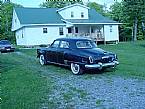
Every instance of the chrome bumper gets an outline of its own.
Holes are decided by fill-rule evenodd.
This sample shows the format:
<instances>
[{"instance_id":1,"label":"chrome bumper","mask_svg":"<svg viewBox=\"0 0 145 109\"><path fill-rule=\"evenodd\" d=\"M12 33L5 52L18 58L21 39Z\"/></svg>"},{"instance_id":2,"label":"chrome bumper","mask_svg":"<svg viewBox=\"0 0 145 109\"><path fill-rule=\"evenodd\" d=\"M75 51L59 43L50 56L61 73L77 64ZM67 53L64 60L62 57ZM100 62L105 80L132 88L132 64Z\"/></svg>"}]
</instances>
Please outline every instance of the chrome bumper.
<instances>
[{"instance_id":1,"label":"chrome bumper","mask_svg":"<svg viewBox=\"0 0 145 109\"><path fill-rule=\"evenodd\" d=\"M104 67L113 67L119 65L119 62L118 61L114 61L109 63L104 63L104 64L100 62L101 63L89 65L85 65L85 68L92 69L96 68L101 69Z\"/></svg>"}]
</instances>

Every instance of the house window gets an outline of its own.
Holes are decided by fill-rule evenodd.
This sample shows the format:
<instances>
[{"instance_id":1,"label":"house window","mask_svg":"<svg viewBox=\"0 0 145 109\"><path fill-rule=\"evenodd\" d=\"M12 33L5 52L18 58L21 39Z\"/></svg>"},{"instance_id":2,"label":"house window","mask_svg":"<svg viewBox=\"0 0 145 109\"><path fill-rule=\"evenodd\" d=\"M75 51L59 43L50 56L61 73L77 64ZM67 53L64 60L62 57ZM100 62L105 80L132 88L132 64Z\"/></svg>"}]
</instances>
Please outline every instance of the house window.
<instances>
[{"instance_id":1,"label":"house window","mask_svg":"<svg viewBox=\"0 0 145 109\"><path fill-rule=\"evenodd\" d=\"M84 12L81 12L81 18L85 17L84 16Z\"/></svg>"},{"instance_id":2,"label":"house window","mask_svg":"<svg viewBox=\"0 0 145 109\"><path fill-rule=\"evenodd\" d=\"M43 28L43 33L47 33L47 28Z\"/></svg>"},{"instance_id":3,"label":"house window","mask_svg":"<svg viewBox=\"0 0 145 109\"><path fill-rule=\"evenodd\" d=\"M17 19L15 19L15 24L17 21Z\"/></svg>"},{"instance_id":4,"label":"house window","mask_svg":"<svg viewBox=\"0 0 145 109\"><path fill-rule=\"evenodd\" d=\"M92 27L91 29L91 33L94 33L94 29Z\"/></svg>"},{"instance_id":5,"label":"house window","mask_svg":"<svg viewBox=\"0 0 145 109\"><path fill-rule=\"evenodd\" d=\"M74 16L74 12L71 12L71 16L73 19Z\"/></svg>"},{"instance_id":6,"label":"house window","mask_svg":"<svg viewBox=\"0 0 145 109\"><path fill-rule=\"evenodd\" d=\"M72 33L72 29L70 28L68 28L68 33Z\"/></svg>"},{"instance_id":7,"label":"house window","mask_svg":"<svg viewBox=\"0 0 145 109\"><path fill-rule=\"evenodd\" d=\"M22 36L21 34L22 38L24 38L23 31L22 29Z\"/></svg>"},{"instance_id":8,"label":"house window","mask_svg":"<svg viewBox=\"0 0 145 109\"><path fill-rule=\"evenodd\" d=\"M75 27L75 33L78 33L78 27Z\"/></svg>"},{"instance_id":9,"label":"house window","mask_svg":"<svg viewBox=\"0 0 145 109\"><path fill-rule=\"evenodd\" d=\"M22 38L24 38L23 32L22 34Z\"/></svg>"},{"instance_id":10,"label":"house window","mask_svg":"<svg viewBox=\"0 0 145 109\"><path fill-rule=\"evenodd\" d=\"M112 32L112 24L110 27L110 32Z\"/></svg>"},{"instance_id":11,"label":"house window","mask_svg":"<svg viewBox=\"0 0 145 109\"><path fill-rule=\"evenodd\" d=\"M63 32L63 27L59 27L59 35L64 35Z\"/></svg>"}]
</instances>

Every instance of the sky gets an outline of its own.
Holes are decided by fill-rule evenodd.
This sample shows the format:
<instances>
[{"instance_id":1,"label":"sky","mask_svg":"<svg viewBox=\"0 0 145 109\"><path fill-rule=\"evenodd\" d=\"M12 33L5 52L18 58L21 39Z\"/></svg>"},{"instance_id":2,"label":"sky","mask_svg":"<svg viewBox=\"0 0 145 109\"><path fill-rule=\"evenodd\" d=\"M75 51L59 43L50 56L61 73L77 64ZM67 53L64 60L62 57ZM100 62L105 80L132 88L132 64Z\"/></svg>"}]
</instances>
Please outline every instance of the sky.
<instances>
[{"instance_id":1,"label":"sky","mask_svg":"<svg viewBox=\"0 0 145 109\"><path fill-rule=\"evenodd\" d=\"M11 0L11 2L23 5L25 7L39 7L39 3L40 5L41 3L47 1L45 0ZM115 0L89 0L91 2L96 2L96 3L104 5L104 2L107 6L108 8L112 3L113 5L114 1ZM88 0L83 0L83 2L87 2ZM120 1L122 0L117 0Z\"/></svg>"}]
</instances>

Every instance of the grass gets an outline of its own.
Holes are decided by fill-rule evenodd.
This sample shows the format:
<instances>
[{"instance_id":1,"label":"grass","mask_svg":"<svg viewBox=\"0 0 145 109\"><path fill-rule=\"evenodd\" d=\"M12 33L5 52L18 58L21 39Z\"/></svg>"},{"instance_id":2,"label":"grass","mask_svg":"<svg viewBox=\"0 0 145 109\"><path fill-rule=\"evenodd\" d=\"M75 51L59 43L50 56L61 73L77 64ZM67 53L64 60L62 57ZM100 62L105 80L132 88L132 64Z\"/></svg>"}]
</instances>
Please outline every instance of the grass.
<instances>
[{"instance_id":1,"label":"grass","mask_svg":"<svg viewBox=\"0 0 145 109\"><path fill-rule=\"evenodd\" d=\"M1 99L2 97L1 104L1 108L4 109L34 109L41 108L42 104L46 102L44 101L48 101L47 104L51 109L51 106L54 107L53 103L49 103L47 96L51 91L53 83L52 79L48 77L49 78L44 77L39 73L40 71L40 69L36 63L31 60L21 56L16 55L18 54L12 53L8 53L10 54L0 54L0 63L1 81Z\"/></svg>"},{"instance_id":2,"label":"grass","mask_svg":"<svg viewBox=\"0 0 145 109\"><path fill-rule=\"evenodd\" d=\"M116 71L112 72L110 72L107 74L118 75L128 77L142 78L145 79L145 41L139 41L135 42L124 42L117 45L105 45L107 46L102 45L98 46L108 51L110 51L116 53L118 56L120 64L117 68Z\"/></svg>"},{"instance_id":3,"label":"grass","mask_svg":"<svg viewBox=\"0 0 145 109\"><path fill-rule=\"evenodd\" d=\"M36 50L34 49L20 49L17 51L23 54L12 53L4 54L0 54L0 65L1 89L0 98L2 98L2 100L0 99L2 109L35 109L42 108L42 104L45 104L45 106L51 109L57 107L57 102L53 101L49 101L48 95L52 92L55 87L54 81L53 80L50 75L50 74L62 76L66 77L72 74L70 70L56 66L50 65L42 67L35 58L36 56ZM80 75L80 78L85 79L92 77L102 77L102 75L108 77L108 75L115 76L132 77L140 79L145 79L145 41L138 41L134 43L130 42L121 43L117 45L99 45L99 47L112 52L116 53L118 56L120 64L116 69L115 71L106 70L106 72L102 74L94 75L95 74L90 74ZM81 90L74 88L75 89L71 89L79 94L81 99L85 99L87 93ZM66 93L63 97L68 101L73 97L73 93ZM99 105L103 102L99 100L97 102L96 100L96 105ZM107 81L110 82L112 81Z\"/></svg>"}]
</instances>

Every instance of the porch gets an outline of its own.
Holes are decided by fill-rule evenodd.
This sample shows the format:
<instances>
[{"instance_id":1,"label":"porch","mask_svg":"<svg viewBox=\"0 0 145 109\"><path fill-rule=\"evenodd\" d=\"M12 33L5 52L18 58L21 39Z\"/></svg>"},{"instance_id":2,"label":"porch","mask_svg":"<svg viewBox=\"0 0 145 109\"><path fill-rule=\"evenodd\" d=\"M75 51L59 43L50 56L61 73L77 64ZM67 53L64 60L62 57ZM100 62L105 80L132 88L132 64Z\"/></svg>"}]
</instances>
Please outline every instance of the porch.
<instances>
[{"instance_id":1,"label":"porch","mask_svg":"<svg viewBox=\"0 0 145 109\"><path fill-rule=\"evenodd\" d=\"M71 27L67 27L67 32L66 36L69 37L75 37L73 36L78 37L85 37L90 38L95 41L97 42L98 41L105 41L105 37L103 33L104 33L104 30L103 25L88 25L90 26L86 25L75 25Z\"/></svg>"}]
</instances>

